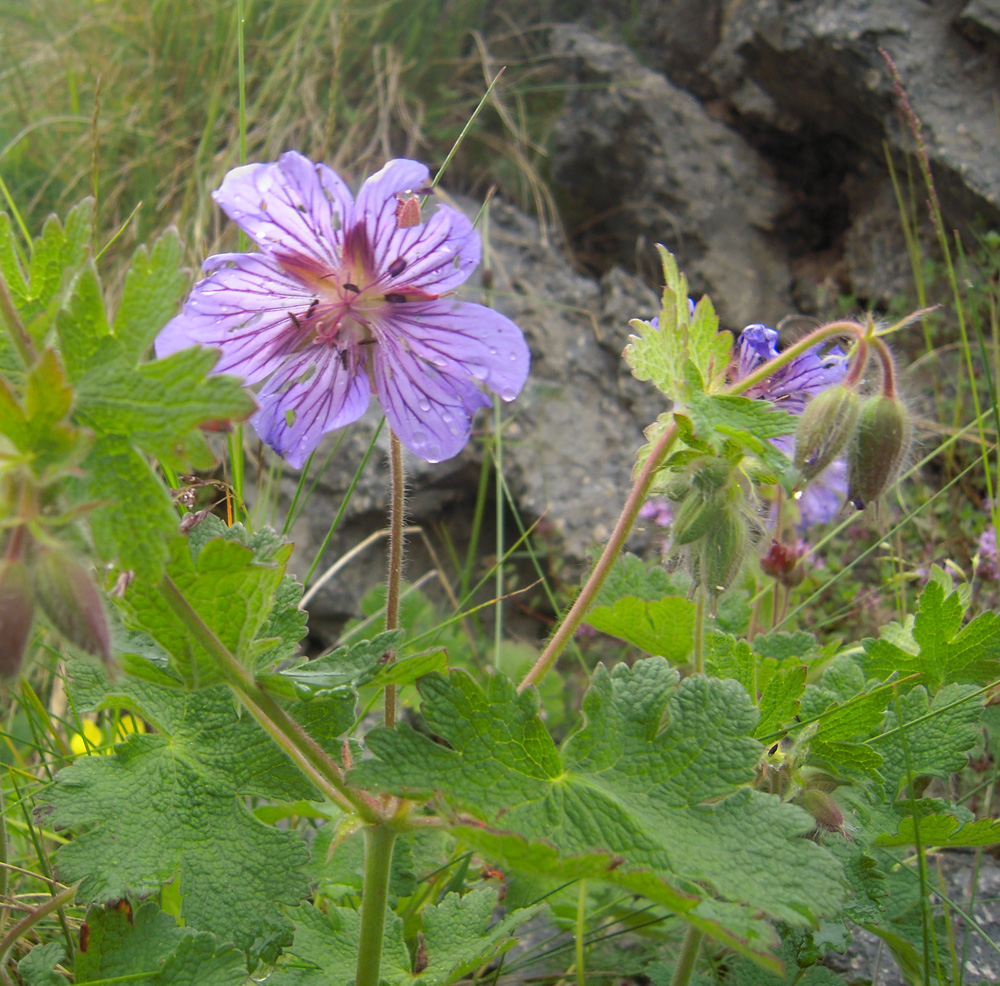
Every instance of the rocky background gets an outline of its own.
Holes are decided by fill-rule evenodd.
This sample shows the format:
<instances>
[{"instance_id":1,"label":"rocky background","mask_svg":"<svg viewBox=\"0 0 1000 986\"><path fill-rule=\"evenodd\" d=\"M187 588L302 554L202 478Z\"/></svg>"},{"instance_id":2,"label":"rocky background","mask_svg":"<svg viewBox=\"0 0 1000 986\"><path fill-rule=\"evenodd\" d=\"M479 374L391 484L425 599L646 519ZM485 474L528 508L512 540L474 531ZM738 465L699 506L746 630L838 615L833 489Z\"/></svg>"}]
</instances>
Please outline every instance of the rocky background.
<instances>
[{"instance_id":1,"label":"rocky background","mask_svg":"<svg viewBox=\"0 0 1000 986\"><path fill-rule=\"evenodd\" d=\"M525 524L540 519L554 572L571 581L583 570L589 549L606 536L623 500L642 429L664 408L624 371L620 358L630 319L656 313L657 241L676 253L695 294L710 293L727 327L829 313L838 296L853 296L859 311L913 295L909 261L885 156L891 154L904 183L913 145L882 49L894 60L920 124L948 226L968 234L1000 226L1000 0L549 0L541 3L494 0L489 13L499 32L515 24L517 41L565 93L552 129L549 179L566 237L495 199L489 222L493 303L525 329L535 357L524 394L505 410L504 474ZM480 470L482 443L473 442L460 457L438 465L410 462L410 517L440 549L442 523L460 553L465 549ZM293 533L305 562L312 558L338 508L378 418L375 412L348 436ZM383 578L383 545L375 544L317 593L310 606L317 647L329 643L366 591ZM385 436L381 464L367 471L323 560L326 566L385 523ZM407 575L414 580L434 566L418 536L411 543ZM926 216L923 192L917 187L914 206L919 220ZM458 203L475 215L479 203Z\"/></svg>"}]
</instances>

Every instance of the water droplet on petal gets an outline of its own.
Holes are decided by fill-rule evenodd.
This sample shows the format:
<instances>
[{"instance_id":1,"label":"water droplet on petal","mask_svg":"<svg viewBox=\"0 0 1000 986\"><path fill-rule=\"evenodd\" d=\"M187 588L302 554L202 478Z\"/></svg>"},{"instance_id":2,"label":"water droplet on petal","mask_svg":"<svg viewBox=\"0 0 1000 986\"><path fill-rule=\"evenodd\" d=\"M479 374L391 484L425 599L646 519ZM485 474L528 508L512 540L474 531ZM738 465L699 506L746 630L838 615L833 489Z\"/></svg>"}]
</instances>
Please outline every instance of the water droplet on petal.
<instances>
[{"instance_id":1,"label":"water droplet on petal","mask_svg":"<svg viewBox=\"0 0 1000 986\"><path fill-rule=\"evenodd\" d=\"M419 401L419 409L423 412L429 412L431 408L430 403L426 399Z\"/></svg>"},{"instance_id":2,"label":"water droplet on petal","mask_svg":"<svg viewBox=\"0 0 1000 986\"><path fill-rule=\"evenodd\" d=\"M467 363L466 368L471 375L476 379L482 381L486 379L488 375L488 369L480 364L472 363Z\"/></svg>"},{"instance_id":3,"label":"water droplet on petal","mask_svg":"<svg viewBox=\"0 0 1000 986\"><path fill-rule=\"evenodd\" d=\"M500 393L501 399L507 402L514 400L519 392L512 387L508 386L501 389Z\"/></svg>"},{"instance_id":4,"label":"water droplet on petal","mask_svg":"<svg viewBox=\"0 0 1000 986\"><path fill-rule=\"evenodd\" d=\"M490 347L489 349L489 353L493 356L497 356L498 354L498 349L495 347Z\"/></svg>"},{"instance_id":5,"label":"water droplet on petal","mask_svg":"<svg viewBox=\"0 0 1000 986\"><path fill-rule=\"evenodd\" d=\"M518 358L516 353L512 352L511 352L509 356L510 361L512 362L516 362Z\"/></svg>"}]
</instances>

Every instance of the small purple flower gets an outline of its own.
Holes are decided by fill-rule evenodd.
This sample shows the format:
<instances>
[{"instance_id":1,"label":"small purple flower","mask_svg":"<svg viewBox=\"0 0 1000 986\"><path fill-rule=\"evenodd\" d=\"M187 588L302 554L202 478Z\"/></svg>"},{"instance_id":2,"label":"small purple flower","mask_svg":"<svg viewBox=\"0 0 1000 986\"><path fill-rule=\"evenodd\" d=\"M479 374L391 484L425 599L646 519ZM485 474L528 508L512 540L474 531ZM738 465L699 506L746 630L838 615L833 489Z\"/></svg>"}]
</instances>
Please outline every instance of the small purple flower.
<instances>
[{"instance_id":1,"label":"small purple flower","mask_svg":"<svg viewBox=\"0 0 1000 986\"><path fill-rule=\"evenodd\" d=\"M509 402L520 392L529 371L530 353L518 326L494 310L448 297L480 263L481 240L467 217L442 205L423 222L418 201L428 193L428 169L416 161L393 159L364 183L355 202L343 181L330 169L291 150L274 163L248 165L231 170L212 197L256 244L261 252L213 255L204 262L207 276L194 287L182 311L156 337L158 357L198 343L223 350L213 372L238 374L249 384L264 383L258 395L259 409L251 421L261 438L293 466L300 468L324 434L361 418L375 392L393 430L414 454L431 462L454 457L469 440L473 413L490 402L477 384L481 383Z\"/></svg>"},{"instance_id":2,"label":"small purple flower","mask_svg":"<svg viewBox=\"0 0 1000 986\"><path fill-rule=\"evenodd\" d=\"M984 580L993 581L1000 580L1000 563L998 559L996 529L991 525L985 529L978 540L976 556L976 576Z\"/></svg>"},{"instance_id":3,"label":"small purple flower","mask_svg":"<svg viewBox=\"0 0 1000 986\"><path fill-rule=\"evenodd\" d=\"M802 354L777 370L774 374L744 392L747 397L767 400L791 414L801 414L808 402L819 392L842 381L848 370L847 360L841 350L835 347L822 355L817 347ZM841 507L847 489L846 464L840 460L833 463L807 486L798 499L801 527L831 521ZM737 341L733 379L739 380L747 376L765 362L777 356L777 331L761 324L746 326ZM771 443L791 457L794 447L794 435L773 438Z\"/></svg>"}]
</instances>

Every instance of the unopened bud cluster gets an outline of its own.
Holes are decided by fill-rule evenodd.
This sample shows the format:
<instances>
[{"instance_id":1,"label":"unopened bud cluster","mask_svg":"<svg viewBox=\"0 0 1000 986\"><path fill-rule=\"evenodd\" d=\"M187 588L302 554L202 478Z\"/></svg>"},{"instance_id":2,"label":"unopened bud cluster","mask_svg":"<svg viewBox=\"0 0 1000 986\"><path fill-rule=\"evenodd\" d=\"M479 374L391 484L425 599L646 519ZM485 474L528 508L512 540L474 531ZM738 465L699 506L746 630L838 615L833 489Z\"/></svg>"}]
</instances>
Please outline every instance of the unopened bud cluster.
<instances>
[{"instance_id":1,"label":"unopened bud cluster","mask_svg":"<svg viewBox=\"0 0 1000 986\"><path fill-rule=\"evenodd\" d=\"M714 598L726 589L737 579L749 549L760 532L756 522L736 463L720 457L705 455L690 460L676 474L669 487L668 497L676 504L671 534L671 546L681 550L695 585L701 586Z\"/></svg>"},{"instance_id":2,"label":"unopened bud cluster","mask_svg":"<svg viewBox=\"0 0 1000 986\"><path fill-rule=\"evenodd\" d=\"M848 500L860 510L875 504L896 480L908 453L912 435L912 425L909 413L901 400L893 394L882 394L862 399L850 386L838 385L820 393L808 404L801 416L796 434L794 463L802 480L808 482L815 478L846 449L848 480Z\"/></svg>"}]
</instances>

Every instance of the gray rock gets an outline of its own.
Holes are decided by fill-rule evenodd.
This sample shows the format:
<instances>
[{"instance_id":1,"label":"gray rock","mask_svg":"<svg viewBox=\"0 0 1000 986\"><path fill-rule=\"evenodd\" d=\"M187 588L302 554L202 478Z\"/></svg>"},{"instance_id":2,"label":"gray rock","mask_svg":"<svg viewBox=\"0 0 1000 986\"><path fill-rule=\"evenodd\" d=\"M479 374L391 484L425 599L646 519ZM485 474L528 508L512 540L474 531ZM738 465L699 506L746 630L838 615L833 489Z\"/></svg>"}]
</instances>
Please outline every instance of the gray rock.
<instances>
[{"instance_id":1,"label":"gray rock","mask_svg":"<svg viewBox=\"0 0 1000 986\"><path fill-rule=\"evenodd\" d=\"M956 27L974 42L989 45L995 50L1000 50L1000 3L995 0L969 0L955 21Z\"/></svg>"},{"instance_id":2,"label":"gray rock","mask_svg":"<svg viewBox=\"0 0 1000 986\"><path fill-rule=\"evenodd\" d=\"M1000 62L952 28L955 6L918 0L794 0L740 0L728 10L727 51L739 55L736 63L720 50L716 55L716 81L734 92L745 74L763 88L778 105L816 135L839 135L879 162L883 157L883 140L897 151L912 150L912 140L899 115L899 103L890 72L879 49L883 49L894 59L916 116L920 119L928 152L945 209L953 222L965 225L978 214L991 224L1000 221L1000 173L994 99L1000 88ZM997 5L983 2L966 5L962 15L967 23L989 24Z\"/></svg>"},{"instance_id":3,"label":"gray rock","mask_svg":"<svg viewBox=\"0 0 1000 986\"><path fill-rule=\"evenodd\" d=\"M787 257L772 235L777 216L790 205L764 160L734 131L709 115L696 99L653 70L644 67L625 45L601 40L582 28L559 24L552 30L551 47L571 85L563 113L556 125L553 176L559 190L571 200L570 211L589 226L606 254L628 266L635 266L636 254L646 256L659 241L681 257L695 293L710 293L725 321L732 325L778 319L788 312L790 276Z\"/></svg>"}]
</instances>

